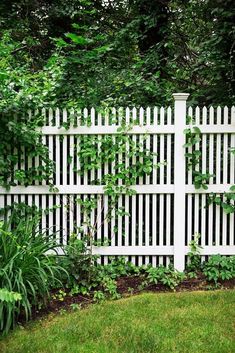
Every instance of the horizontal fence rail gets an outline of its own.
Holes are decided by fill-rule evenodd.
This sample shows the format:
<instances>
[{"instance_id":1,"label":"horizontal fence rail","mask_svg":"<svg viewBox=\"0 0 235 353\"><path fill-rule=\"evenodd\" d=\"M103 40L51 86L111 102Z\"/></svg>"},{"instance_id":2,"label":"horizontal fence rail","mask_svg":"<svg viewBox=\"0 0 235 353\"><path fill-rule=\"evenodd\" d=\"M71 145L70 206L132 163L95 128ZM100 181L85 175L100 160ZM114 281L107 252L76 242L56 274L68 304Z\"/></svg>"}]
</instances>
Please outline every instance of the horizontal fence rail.
<instances>
[{"instance_id":1,"label":"horizontal fence rail","mask_svg":"<svg viewBox=\"0 0 235 353\"><path fill-rule=\"evenodd\" d=\"M53 182L58 191L51 191L47 181L37 182L27 187L19 184L7 190L0 186L0 207L23 202L30 206L35 205L43 210L47 209L51 212L43 213L40 227L55 235L58 246L67 244L71 235L81 226L86 231L85 219L80 206L76 201L78 196L83 200L95 199L96 207L90 215L95 225L94 237L96 242L108 240L108 245L93 247L94 253L101 255L101 261L106 264L111 256L124 256L137 265L150 263L154 266L161 264L167 265L173 261L177 270L183 270L191 241L196 233L201 233L202 258L214 254L235 255L235 213L225 214L219 205L213 204L207 206L207 194L212 193L222 197L235 183L235 157L230 150L235 147L235 108L186 107L187 94L174 94L174 108L166 108L114 109L102 112L86 109L78 111L43 109L42 114L45 118L44 125L41 129L43 143L49 148L49 156L55 163ZM138 177L136 184L129 187L137 192L132 195L123 194L119 196L110 221L105 218L111 202L110 196L104 193L104 185L95 185L97 180L101 180L108 173L117 174L115 166L119 161L125 161L126 168L132 163L136 163L136 157L128 158L124 151L118 153L117 160L109 164L104 161L99 169L92 168L82 175L77 172L80 168L79 149L88 136L96 136L98 149L105 136L110 136L115 145L122 126L130 126L126 131L131 141L143 143L143 148L155 153L153 162L160 165L158 169L154 168L149 175ZM202 172L211 174L208 184L208 190L194 188L192 172L187 165L184 130L197 125L201 132L201 139L194 147L188 147L188 152L192 152L194 148L201 150L201 158L198 167ZM32 159L25 156L26 162L19 162L18 169L26 169L31 165L39 166L41 162L36 156ZM116 212L120 207L124 210L123 215ZM187 124L190 116L191 122Z\"/></svg>"}]
</instances>

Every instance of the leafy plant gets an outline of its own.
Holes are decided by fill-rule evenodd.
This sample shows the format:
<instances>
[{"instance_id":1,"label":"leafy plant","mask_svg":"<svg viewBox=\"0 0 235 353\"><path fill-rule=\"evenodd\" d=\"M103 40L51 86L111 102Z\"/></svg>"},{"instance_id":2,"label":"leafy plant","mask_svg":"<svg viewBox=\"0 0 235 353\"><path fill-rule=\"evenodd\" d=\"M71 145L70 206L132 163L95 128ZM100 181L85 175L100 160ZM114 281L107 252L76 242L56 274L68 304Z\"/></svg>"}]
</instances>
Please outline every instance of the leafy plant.
<instances>
[{"instance_id":1,"label":"leafy plant","mask_svg":"<svg viewBox=\"0 0 235 353\"><path fill-rule=\"evenodd\" d=\"M94 290L94 295L93 297L94 301L101 302L105 300L106 298L106 297L103 291L99 290L95 291Z\"/></svg>"},{"instance_id":2,"label":"leafy plant","mask_svg":"<svg viewBox=\"0 0 235 353\"><path fill-rule=\"evenodd\" d=\"M12 315L1 325L2 331L7 332L14 324L15 320L22 311L27 321L31 316L33 306L37 306L42 301L45 303L49 295L49 289L55 286L62 285L61 280L61 273L67 273L57 262L56 251L57 245L53 239L44 232L39 231L38 220L37 216L20 220L17 224L12 223L13 215L8 221L0 223L0 287L4 288L10 292L20 293L21 299L14 302L14 306L12 310Z\"/></svg>"},{"instance_id":3,"label":"leafy plant","mask_svg":"<svg viewBox=\"0 0 235 353\"><path fill-rule=\"evenodd\" d=\"M156 284L160 283L170 288L171 289L175 289L175 287L177 287L184 277L184 274L177 271L172 268L171 266L167 267L160 265L159 267L153 268L155 267L150 267L146 269L147 279L146 277L147 284Z\"/></svg>"},{"instance_id":4,"label":"leafy plant","mask_svg":"<svg viewBox=\"0 0 235 353\"><path fill-rule=\"evenodd\" d=\"M185 155L187 162L187 169L192 171L193 183L195 187L195 189L199 189L202 188L206 190L208 188L207 185L208 180L213 176L214 175L212 175L208 173L202 173L198 168L201 158L201 153L200 149L197 149L196 146L201 140L201 133L200 129L196 126L191 127L193 128L188 128L184 130L184 131L186 138L186 142L184 146L187 150L185 154ZM191 150L188 149L190 148Z\"/></svg>"},{"instance_id":5,"label":"leafy plant","mask_svg":"<svg viewBox=\"0 0 235 353\"><path fill-rule=\"evenodd\" d=\"M67 270L69 274L69 281L68 285L75 290L80 292L84 294L89 290L92 283L95 279L97 274L97 268L94 264L98 256L92 255L90 247L88 246L89 242L89 238L85 237L83 239L79 239L75 233L70 236L69 244L65 248L65 255L62 260L62 264Z\"/></svg>"},{"instance_id":6,"label":"leafy plant","mask_svg":"<svg viewBox=\"0 0 235 353\"><path fill-rule=\"evenodd\" d=\"M200 253L202 248L199 243L199 242L201 235L197 233L197 234L194 235L193 240L191 240L189 244L190 250L187 255L188 257L188 259L187 270L190 277L194 277L196 276L195 271L200 270L201 266L201 255Z\"/></svg>"},{"instance_id":7,"label":"leafy plant","mask_svg":"<svg viewBox=\"0 0 235 353\"><path fill-rule=\"evenodd\" d=\"M213 203L222 207L222 208L226 214L235 213L235 185L232 185L230 188L229 192L224 193L222 197L212 193L212 195L211 193L207 199L209 205Z\"/></svg>"},{"instance_id":8,"label":"leafy plant","mask_svg":"<svg viewBox=\"0 0 235 353\"><path fill-rule=\"evenodd\" d=\"M212 281L216 283L214 284L218 284L218 281L228 280L234 278L235 278L235 256L227 256L229 257L218 255L212 255L207 262L204 263L203 268L203 272L209 281Z\"/></svg>"},{"instance_id":9,"label":"leafy plant","mask_svg":"<svg viewBox=\"0 0 235 353\"><path fill-rule=\"evenodd\" d=\"M15 312L16 308L15 307L17 302L22 300L22 298L21 294L11 291L10 291L5 288L0 289L0 333L2 330L3 334L6 334L13 325L14 327L15 321Z\"/></svg>"}]
</instances>

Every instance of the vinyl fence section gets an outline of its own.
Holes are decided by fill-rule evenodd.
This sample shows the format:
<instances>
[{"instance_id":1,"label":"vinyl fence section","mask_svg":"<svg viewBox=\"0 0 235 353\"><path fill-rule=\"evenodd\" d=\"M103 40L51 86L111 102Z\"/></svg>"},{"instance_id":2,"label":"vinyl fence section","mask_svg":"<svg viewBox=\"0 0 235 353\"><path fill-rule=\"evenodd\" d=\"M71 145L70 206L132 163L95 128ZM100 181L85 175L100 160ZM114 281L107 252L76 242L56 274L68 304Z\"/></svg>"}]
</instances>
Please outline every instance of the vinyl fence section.
<instances>
[{"instance_id":1,"label":"vinyl fence section","mask_svg":"<svg viewBox=\"0 0 235 353\"><path fill-rule=\"evenodd\" d=\"M25 202L29 205L35 204L43 209L49 208L51 212L43 214L41 227L56 234L58 245L67 243L72 232L84 223L80 205L76 203L76 198L80 196L83 200L97 195L97 209L93 211L91 217L96 229L95 240L109 239L109 246L94 247L94 252L101 255L101 263L107 263L110 256L124 256L137 265L152 263L154 267L159 264L167 265L173 260L176 268L180 270L184 269L190 242L194 234L201 233L202 257L214 254L235 255L235 214L226 215L220 206L213 204L206 208L206 194L213 192L217 195L223 195L235 182L235 157L229 150L235 146L235 108L207 107L200 108L186 107L188 94L178 93L174 95L174 108L113 109L111 114L101 114L92 109L86 109L76 112L56 109L42 110L45 117L45 125L42 129L44 143L49 147L50 155L56 166L54 182L58 189L57 193L50 192L47 183L25 187L19 185L11 188L8 192L4 189L0 189L1 208L14 202ZM117 129L122 123L128 124L137 122L128 133L134 141L143 141L144 146L157 154L153 163L165 162L157 169L153 169L151 175L139 179L138 184L133 186L136 191L135 196L121 195L118 200L117 208L123 207L126 213L122 215L115 214L115 210L111 211L113 216L110 223L104 218L109 206L110 196L104 194L103 185L93 185L92 180L110 172L116 173L115 164L110 165L106 163L98 170L91 170L84 175L75 172L80 168L78 154L81 139L89 135L96 135L101 140L107 135L111 135L115 144ZM199 168L204 173L208 172L214 175L209 181L208 190L196 190L192 182L192 172L187 170L184 143L185 143L186 116L192 116L195 125L201 129L201 140L196 147L201 149L202 156ZM75 116L75 124L66 129L60 125L67 121L70 115ZM119 153L118 160L125 160L126 166L136 162L135 155L131 160ZM90 116L90 126L85 126L82 121ZM36 157L34 161L28 160L28 165L33 162L37 166L40 162Z\"/></svg>"}]
</instances>

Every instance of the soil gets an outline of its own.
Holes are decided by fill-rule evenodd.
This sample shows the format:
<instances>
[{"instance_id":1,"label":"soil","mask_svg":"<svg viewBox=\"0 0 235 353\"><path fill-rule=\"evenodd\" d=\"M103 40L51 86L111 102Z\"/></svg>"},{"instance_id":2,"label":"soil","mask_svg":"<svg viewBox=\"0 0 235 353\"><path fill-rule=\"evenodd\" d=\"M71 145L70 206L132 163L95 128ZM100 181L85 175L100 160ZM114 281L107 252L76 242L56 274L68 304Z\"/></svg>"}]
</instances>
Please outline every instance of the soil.
<instances>
[{"instance_id":1,"label":"soil","mask_svg":"<svg viewBox=\"0 0 235 353\"><path fill-rule=\"evenodd\" d=\"M80 309L94 302L92 295L88 296L84 295L76 294L72 296L69 294L69 290L63 289L63 292L67 294L60 300L58 297L59 289L51 291L51 298L47 305L39 310L33 310L32 319L39 319L51 313L60 313L66 310L73 311L71 304L77 304ZM139 276L125 276L121 277L117 280L117 291L124 297L143 292L171 292L173 291L161 284L154 285L150 285L144 288L140 288L143 281L143 277ZM205 277L202 274L198 274L197 278L188 278L181 282L181 284L174 291L179 292L218 289L230 289L235 288L235 278L231 280L221 281L219 286L215 288L214 284L207 281ZM19 322L24 323L24 319L20 317Z\"/></svg>"}]
</instances>

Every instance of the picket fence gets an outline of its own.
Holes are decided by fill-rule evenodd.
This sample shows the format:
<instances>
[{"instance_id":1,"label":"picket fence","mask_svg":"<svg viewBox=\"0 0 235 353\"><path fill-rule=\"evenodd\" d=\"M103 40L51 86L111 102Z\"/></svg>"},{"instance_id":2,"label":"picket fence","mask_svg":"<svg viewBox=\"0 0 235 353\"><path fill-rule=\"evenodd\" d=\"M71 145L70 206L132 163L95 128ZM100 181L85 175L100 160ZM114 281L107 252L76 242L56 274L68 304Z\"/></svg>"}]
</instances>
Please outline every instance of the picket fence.
<instances>
[{"instance_id":1,"label":"picket fence","mask_svg":"<svg viewBox=\"0 0 235 353\"><path fill-rule=\"evenodd\" d=\"M138 109L113 109L110 115L86 109L76 112L56 109L42 110L45 117L45 125L42 129L44 143L48 146L51 158L56 164L54 182L59 192L51 192L46 182L26 187L20 185L13 187L8 191L0 187L0 208L15 202L25 202L30 205L34 204L43 209L49 208L54 210L43 215L41 227L56 234L58 245L67 243L71 233L84 222L79 206L75 201L79 195L84 199L97 194L97 209L93 211L92 216L96 229L96 240L109 239L109 246L94 247L93 252L101 255L100 259L101 263L107 263L110 256L124 256L137 265L150 263L154 266L161 264L168 265L173 259L175 267L179 270L184 269L190 241L195 233L201 233L202 258L214 254L235 255L235 214L226 215L220 206L213 204L205 208L207 194L212 192L222 196L235 182L235 157L229 150L235 146L235 108L191 107L186 106L188 94L178 93L174 95L174 107ZM128 133L134 141L141 141L145 135L144 143L148 149L158 153L153 163L168 161L158 169L153 169L151 175L139 179L138 184L133 186L137 193L131 196L121 195L116 206L125 208L126 214L114 216L109 223L105 218L109 203L109 196L104 194L103 186L91 185L96 173L98 178L110 171L115 172L114 164L110 165L104 164L99 171L90 170L83 177L73 170L79 169L79 159L77 155L81 135L97 135L101 140L105 134L112 135L114 144L118 126L124 122L128 124L134 121L138 121ZM192 182L192 172L188 171L184 148L186 121L186 116L191 116L202 132L201 140L195 148L200 148L202 155L200 170L213 174L209 181L208 190L196 190ZM61 123L67 121L69 114L74 115L76 122L69 129L61 128ZM84 126L82 116L86 118L90 116L90 126ZM131 161L125 158L126 166L136 161L134 156ZM28 165L40 163L35 157L33 161L28 160ZM123 158L121 152L118 157Z\"/></svg>"}]
</instances>

